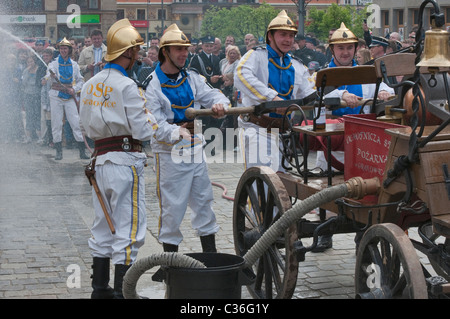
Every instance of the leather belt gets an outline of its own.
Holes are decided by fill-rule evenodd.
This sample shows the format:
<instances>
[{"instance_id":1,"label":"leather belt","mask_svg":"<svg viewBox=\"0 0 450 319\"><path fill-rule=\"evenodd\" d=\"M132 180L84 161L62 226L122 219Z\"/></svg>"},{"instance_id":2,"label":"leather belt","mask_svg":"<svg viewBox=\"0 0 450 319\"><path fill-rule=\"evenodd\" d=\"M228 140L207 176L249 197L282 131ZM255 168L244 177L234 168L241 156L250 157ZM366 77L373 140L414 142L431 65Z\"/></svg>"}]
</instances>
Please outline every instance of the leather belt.
<instances>
[{"instance_id":1,"label":"leather belt","mask_svg":"<svg viewBox=\"0 0 450 319\"><path fill-rule=\"evenodd\" d=\"M282 128L283 119L281 118L273 118L263 115L257 116L253 114L249 114L247 118L247 122L248 121L255 124L267 129L269 133L273 128L277 128L281 131L287 130L288 126L286 119L285 121L284 128Z\"/></svg>"},{"instance_id":2,"label":"leather belt","mask_svg":"<svg viewBox=\"0 0 450 319\"><path fill-rule=\"evenodd\" d=\"M102 155L112 151L125 152L142 152L142 142L138 140L133 139L132 136L124 135L126 136L116 136L108 138L97 140L95 142L95 147L94 154L98 155Z\"/></svg>"}]
</instances>

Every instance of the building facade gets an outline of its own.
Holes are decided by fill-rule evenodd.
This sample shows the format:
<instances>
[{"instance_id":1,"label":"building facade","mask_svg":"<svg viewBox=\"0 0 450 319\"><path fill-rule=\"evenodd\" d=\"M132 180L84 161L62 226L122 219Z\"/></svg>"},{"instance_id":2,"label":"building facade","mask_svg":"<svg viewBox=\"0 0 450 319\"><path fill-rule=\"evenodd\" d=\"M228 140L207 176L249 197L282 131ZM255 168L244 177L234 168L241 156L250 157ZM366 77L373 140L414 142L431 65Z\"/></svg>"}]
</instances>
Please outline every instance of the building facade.
<instances>
[{"instance_id":1,"label":"building facade","mask_svg":"<svg viewBox=\"0 0 450 319\"><path fill-rule=\"evenodd\" d=\"M149 39L161 36L162 30L175 22L189 38L198 35L200 31L204 13L212 6L218 6L227 8L240 5L258 6L264 1L260 0L118 0L117 4L118 18L128 18L131 22L145 39ZM289 0L269 0L265 2L281 10L284 9L292 16L296 16L298 13L297 1ZM339 3L340 0L307 0L303 2L311 7L312 6L325 8L332 3Z\"/></svg>"},{"instance_id":2,"label":"building facade","mask_svg":"<svg viewBox=\"0 0 450 319\"><path fill-rule=\"evenodd\" d=\"M384 35L390 32L398 32L405 38L413 28L418 26L419 18L419 11L420 7L423 2L422 0L398 0L394 1L390 0L373 0L373 3L380 7L380 24L377 30L378 35ZM443 14L444 12L446 24L445 27L450 32L450 0L436 0ZM423 21L425 31L430 27L430 16L433 11L434 13L434 8L430 3L425 7Z\"/></svg>"},{"instance_id":3,"label":"building facade","mask_svg":"<svg viewBox=\"0 0 450 319\"><path fill-rule=\"evenodd\" d=\"M116 0L2 0L0 4L0 28L4 29L16 36L20 38L45 38L54 43L60 39L72 37L81 39L95 29L101 29L105 37L109 26L117 20L117 4Z\"/></svg>"},{"instance_id":4,"label":"building facade","mask_svg":"<svg viewBox=\"0 0 450 319\"><path fill-rule=\"evenodd\" d=\"M123 18L128 18L146 40L161 36L163 29L176 22L189 37L199 35L204 14L211 6L228 7L242 5L259 6L262 0L1 0L0 5L0 28L7 30L12 34L20 38L32 37L37 38L47 38L54 43L64 37L84 38L94 29L101 29L105 36L109 27L117 20ZM333 4L357 6L361 10L367 5L372 4L379 9L372 14L378 24L373 30L373 34L380 35L395 31L405 36L412 28L418 24L418 14L422 0L270 0L265 1L280 10L284 9L292 16L298 16L298 3L306 5L306 12L313 7L324 9ZM450 0L437 0L446 17L446 28L450 30ZM427 6L424 20L426 29L428 26L431 6Z\"/></svg>"},{"instance_id":5,"label":"building facade","mask_svg":"<svg viewBox=\"0 0 450 319\"><path fill-rule=\"evenodd\" d=\"M188 36L199 34L204 13L212 6L227 7L242 5L259 6L261 0L1 0L0 5L0 28L6 29L12 34L20 38L47 38L53 43L64 37L84 38L94 29L101 29L105 35L110 26L119 19L128 18L146 40L154 37L161 36L163 30L173 23L177 23ZM266 3L273 5L278 9L285 9L293 16L297 16L298 10L296 0L270 0ZM338 3L342 0L300 0L309 6L325 8L332 3Z\"/></svg>"}]
</instances>

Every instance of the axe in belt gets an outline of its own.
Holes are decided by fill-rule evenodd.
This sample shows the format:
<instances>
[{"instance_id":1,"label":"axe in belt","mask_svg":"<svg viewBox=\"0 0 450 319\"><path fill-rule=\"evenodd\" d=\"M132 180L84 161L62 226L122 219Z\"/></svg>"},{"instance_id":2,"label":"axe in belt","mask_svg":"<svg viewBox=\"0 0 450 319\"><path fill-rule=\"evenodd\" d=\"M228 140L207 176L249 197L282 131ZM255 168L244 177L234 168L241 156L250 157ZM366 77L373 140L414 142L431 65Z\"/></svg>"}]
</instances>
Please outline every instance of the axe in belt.
<instances>
[{"instance_id":1,"label":"axe in belt","mask_svg":"<svg viewBox=\"0 0 450 319\"><path fill-rule=\"evenodd\" d=\"M93 187L97 196L105 216L107 222L112 234L115 234L115 228L109 215L97 184L95 176L95 159L93 159L93 161L85 167L85 173L89 181L89 182Z\"/></svg>"}]
</instances>

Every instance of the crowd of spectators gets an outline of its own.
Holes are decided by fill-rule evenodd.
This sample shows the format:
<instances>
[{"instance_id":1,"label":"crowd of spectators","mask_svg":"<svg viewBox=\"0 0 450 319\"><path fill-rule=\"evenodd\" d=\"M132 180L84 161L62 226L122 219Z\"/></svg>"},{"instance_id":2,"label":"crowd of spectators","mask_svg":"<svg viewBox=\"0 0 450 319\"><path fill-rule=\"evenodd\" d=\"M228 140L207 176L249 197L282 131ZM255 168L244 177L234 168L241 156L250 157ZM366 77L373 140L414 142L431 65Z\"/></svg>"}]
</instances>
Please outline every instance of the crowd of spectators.
<instances>
[{"instance_id":1,"label":"crowd of spectators","mask_svg":"<svg viewBox=\"0 0 450 319\"><path fill-rule=\"evenodd\" d=\"M27 48L23 43L17 43L3 39L7 45L2 46L3 69L1 73L1 95L3 103L0 137L0 141L8 142L37 143L52 147L52 140L48 94L49 88L44 78L48 63L58 56L58 48L43 40L39 40ZM225 38L223 46L221 39L209 36L201 39L190 39L192 43L186 65L187 69L201 73L213 87L220 88L230 99L232 106L240 106L239 93L234 87L232 76L238 62L246 52L259 45L264 45L263 40L252 34L246 34L238 46L235 37L230 35ZM72 59L79 64L82 75L86 81L103 68L107 44L100 30L95 30L83 39L73 38L68 39L72 44ZM398 32L393 32L383 38L372 36L367 26L363 24L364 38L360 39L356 56L357 64L370 64L372 59L382 55L391 53L414 44L416 31L414 28L403 40ZM327 66L331 59L331 54L327 41L319 41L312 33L297 35L291 53L295 57L299 59L308 67L311 74L311 83L313 83L317 71ZM128 75L138 83L144 83L158 65L159 38L154 38L141 50L139 59ZM211 72L198 66L200 55L213 56ZM68 148L73 147L73 138L69 124L64 126L64 145ZM210 125L222 128L236 127L236 121L231 118ZM331 29L328 36L331 37L335 29Z\"/></svg>"}]
</instances>

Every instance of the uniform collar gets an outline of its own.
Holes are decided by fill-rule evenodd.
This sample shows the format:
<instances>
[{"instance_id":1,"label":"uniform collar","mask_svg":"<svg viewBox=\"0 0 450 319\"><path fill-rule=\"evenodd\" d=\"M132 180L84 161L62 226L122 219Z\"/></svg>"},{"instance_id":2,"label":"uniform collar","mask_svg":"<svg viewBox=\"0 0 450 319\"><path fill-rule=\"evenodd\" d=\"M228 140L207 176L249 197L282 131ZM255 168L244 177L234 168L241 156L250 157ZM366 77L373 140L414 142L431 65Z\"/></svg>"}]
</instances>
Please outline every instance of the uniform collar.
<instances>
[{"instance_id":1,"label":"uniform collar","mask_svg":"<svg viewBox=\"0 0 450 319\"><path fill-rule=\"evenodd\" d=\"M113 63L109 63L111 62L107 63L104 67L104 69L109 69L109 68L118 70L119 71L125 76L129 76L128 75L125 69L121 66L117 64Z\"/></svg>"}]
</instances>

